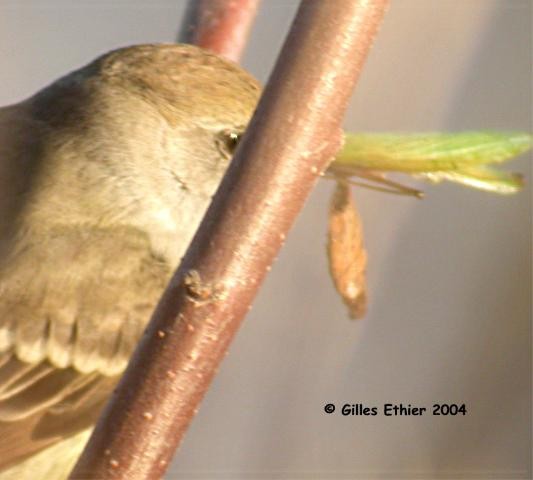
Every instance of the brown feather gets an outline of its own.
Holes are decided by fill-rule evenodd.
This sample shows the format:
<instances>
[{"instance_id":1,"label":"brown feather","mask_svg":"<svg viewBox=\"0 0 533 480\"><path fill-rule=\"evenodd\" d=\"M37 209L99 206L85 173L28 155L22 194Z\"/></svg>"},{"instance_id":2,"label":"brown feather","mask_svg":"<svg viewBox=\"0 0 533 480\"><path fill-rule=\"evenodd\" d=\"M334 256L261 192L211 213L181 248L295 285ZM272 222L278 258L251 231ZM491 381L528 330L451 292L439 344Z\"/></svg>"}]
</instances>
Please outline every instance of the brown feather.
<instances>
[{"instance_id":1,"label":"brown feather","mask_svg":"<svg viewBox=\"0 0 533 480\"><path fill-rule=\"evenodd\" d=\"M59 440L90 426L96 419L101 405L117 381L117 375L124 367L170 274L170 268L151 253L146 236L131 228L68 230L58 231L40 241L33 241L7 263L0 281L3 294L0 300L0 328L10 328L13 342L0 357L0 470ZM76 264L76 272L70 275L72 264ZM68 247L59 249L58 243Z\"/></svg>"},{"instance_id":2,"label":"brown feather","mask_svg":"<svg viewBox=\"0 0 533 480\"><path fill-rule=\"evenodd\" d=\"M44 367L50 372L48 382L38 380L28 388L0 401L0 469L5 469L27 458L33 454L90 426L95 422L107 398L116 384L118 377L107 377L97 374L81 375L72 368L56 369L49 364ZM9 363L23 366L21 362L11 355ZM0 368L0 378L3 378L4 371Z\"/></svg>"}]
</instances>

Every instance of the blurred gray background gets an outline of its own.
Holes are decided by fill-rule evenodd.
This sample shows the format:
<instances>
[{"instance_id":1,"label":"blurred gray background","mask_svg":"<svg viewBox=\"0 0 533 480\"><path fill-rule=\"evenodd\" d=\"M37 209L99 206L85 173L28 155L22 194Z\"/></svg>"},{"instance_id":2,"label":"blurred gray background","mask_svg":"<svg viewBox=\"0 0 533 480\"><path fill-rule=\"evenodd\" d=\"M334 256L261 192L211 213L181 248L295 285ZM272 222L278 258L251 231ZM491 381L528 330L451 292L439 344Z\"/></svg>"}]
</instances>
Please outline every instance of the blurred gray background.
<instances>
[{"instance_id":1,"label":"blurred gray background","mask_svg":"<svg viewBox=\"0 0 533 480\"><path fill-rule=\"evenodd\" d=\"M419 201L357 188L356 197L362 213L369 256L370 311L364 321L350 321L329 280L325 255L326 214L333 183L322 181L306 205L201 408L167 477L178 479L402 479L530 479L531 434L531 221L530 158L524 156L511 167L526 174L527 190L516 196L500 197L451 185L423 186L427 199ZM394 0L345 118L345 128L354 131L426 131L476 129L531 130L531 3L526 0ZM0 0L0 62L2 69L0 104L18 102L58 77L111 49L136 43L173 42L185 8L185 1L57 1ZM297 1L264 0L243 64L265 83L296 8ZM443 417L347 417L324 414L324 404L363 403L372 407L395 402L430 407L436 402L466 404L467 416Z\"/></svg>"}]
</instances>

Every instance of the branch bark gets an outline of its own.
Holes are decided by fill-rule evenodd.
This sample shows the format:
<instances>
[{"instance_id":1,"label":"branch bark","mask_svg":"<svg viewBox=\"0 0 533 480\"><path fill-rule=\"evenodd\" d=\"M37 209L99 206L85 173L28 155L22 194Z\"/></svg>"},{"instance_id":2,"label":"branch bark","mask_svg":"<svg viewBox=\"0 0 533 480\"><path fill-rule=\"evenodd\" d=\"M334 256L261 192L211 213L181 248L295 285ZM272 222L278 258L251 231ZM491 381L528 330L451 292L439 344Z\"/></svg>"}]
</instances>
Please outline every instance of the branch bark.
<instances>
[{"instance_id":1,"label":"branch bark","mask_svg":"<svg viewBox=\"0 0 533 480\"><path fill-rule=\"evenodd\" d=\"M160 478L165 471L246 312L296 216L322 171L326 168L342 143L341 121L348 101L385 10L387 0L348 0L336 1L306 0L301 2L296 18L257 110L216 195L187 253L165 292L129 365L111 401L105 409L86 448L70 478Z\"/></svg>"},{"instance_id":2,"label":"branch bark","mask_svg":"<svg viewBox=\"0 0 533 480\"><path fill-rule=\"evenodd\" d=\"M260 1L256 0L190 0L188 6L183 25L178 40L183 43L190 43L211 51L235 62L239 61L245 48L251 26L255 18Z\"/></svg>"}]
</instances>

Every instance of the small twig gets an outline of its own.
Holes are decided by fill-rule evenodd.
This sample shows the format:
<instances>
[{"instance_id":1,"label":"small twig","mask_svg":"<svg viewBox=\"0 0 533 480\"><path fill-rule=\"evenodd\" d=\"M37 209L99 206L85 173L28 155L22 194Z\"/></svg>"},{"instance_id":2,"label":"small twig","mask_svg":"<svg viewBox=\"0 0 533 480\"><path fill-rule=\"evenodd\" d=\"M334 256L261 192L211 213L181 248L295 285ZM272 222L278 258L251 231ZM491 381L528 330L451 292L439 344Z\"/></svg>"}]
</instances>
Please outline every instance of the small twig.
<instances>
[{"instance_id":1,"label":"small twig","mask_svg":"<svg viewBox=\"0 0 533 480\"><path fill-rule=\"evenodd\" d=\"M250 29L257 12L259 0L190 0L188 6L184 21L179 37L179 42L191 43L218 54L234 62L238 62L246 45Z\"/></svg>"},{"instance_id":2,"label":"small twig","mask_svg":"<svg viewBox=\"0 0 533 480\"><path fill-rule=\"evenodd\" d=\"M105 409L82 456L75 468L71 478L109 479L159 478L165 471L246 312L296 216L319 176L326 168L340 146L342 135L340 124L350 96L385 10L386 0L346 0L338 1L306 0L301 3L298 13L258 108L215 197L179 268L167 289L111 401Z\"/></svg>"}]
</instances>

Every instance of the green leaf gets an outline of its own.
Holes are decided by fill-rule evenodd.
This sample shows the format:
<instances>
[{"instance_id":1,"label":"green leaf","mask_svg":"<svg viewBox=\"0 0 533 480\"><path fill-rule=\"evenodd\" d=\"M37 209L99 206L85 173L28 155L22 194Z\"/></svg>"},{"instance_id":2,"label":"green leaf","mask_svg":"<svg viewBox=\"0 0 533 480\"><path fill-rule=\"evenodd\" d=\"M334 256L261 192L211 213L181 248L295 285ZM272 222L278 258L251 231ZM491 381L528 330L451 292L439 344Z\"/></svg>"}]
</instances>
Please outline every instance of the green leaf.
<instances>
[{"instance_id":1,"label":"green leaf","mask_svg":"<svg viewBox=\"0 0 533 480\"><path fill-rule=\"evenodd\" d=\"M329 171L335 176L346 178L354 176L368 178L385 185L391 182L384 175L388 172L397 172L404 173L436 183L445 180L496 193L507 194L518 192L523 184L521 175L504 172L486 166L504 162L525 152L532 147L532 135L521 132L464 132L458 133L395 134L345 134L345 144L331 165Z\"/></svg>"},{"instance_id":2,"label":"green leaf","mask_svg":"<svg viewBox=\"0 0 533 480\"><path fill-rule=\"evenodd\" d=\"M332 166L349 167L361 169L412 173L436 171L455 171L465 166L500 163L517 156L532 148L532 136L526 133L516 132L503 133L499 132L465 132L463 133L440 133L418 134L345 134L345 145L334 161Z\"/></svg>"},{"instance_id":3,"label":"green leaf","mask_svg":"<svg viewBox=\"0 0 533 480\"><path fill-rule=\"evenodd\" d=\"M523 186L523 179L521 175L507 172L499 171L493 168L481 166L482 167L467 167L455 171L447 172L432 172L419 174L420 177L433 183L438 183L443 180L450 181L474 188L500 194L514 194L521 190Z\"/></svg>"}]
</instances>

